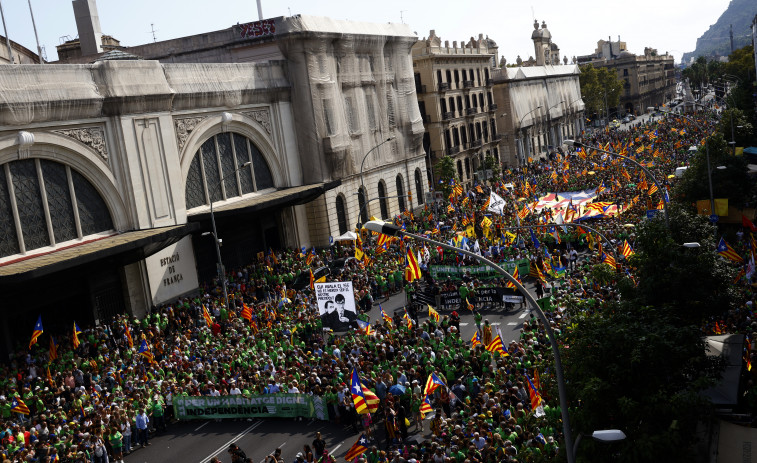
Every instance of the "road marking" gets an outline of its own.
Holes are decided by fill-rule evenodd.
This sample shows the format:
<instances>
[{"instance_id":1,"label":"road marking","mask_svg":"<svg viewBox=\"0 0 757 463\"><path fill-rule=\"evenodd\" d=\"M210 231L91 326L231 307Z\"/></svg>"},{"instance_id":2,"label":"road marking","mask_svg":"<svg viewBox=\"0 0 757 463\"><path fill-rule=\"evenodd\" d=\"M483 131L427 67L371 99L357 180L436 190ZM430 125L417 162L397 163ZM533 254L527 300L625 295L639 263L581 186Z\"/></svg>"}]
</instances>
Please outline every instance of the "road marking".
<instances>
[{"instance_id":1,"label":"road marking","mask_svg":"<svg viewBox=\"0 0 757 463\"><path fill-rule=\"evenodd\" d=\"M312 419L308 422L307 426L309 426L314 423L315 419L314 417L313 419Z\"/></svg>"},{"instance_id":2,"label":"road marking","mask_svg":"<svg viewBox=\"0 0 757 463\"><path fill-rule=\"evenodd\" d=\"M510 326L514 326L518 324L515 322L508 322L507 325Z\"/></svg>"},{"instance_id":3,"label":"road marking","mask_svg":"<svg viewBox=\"0 0 757 463\"><path fill-rule=\"evenodd\" d=\"M525 318L528 314L528 312L526 312L522 313L519 317L521 319Z\"/></svg>"},{"instance_id":4,"label":"road marking","mask_svg":"<svg viewBox=\"0 0 757 463\"><path fill-rule=\"evenodd\" d=\"M497 326L502 324L499 322L494 322L489 324L493 325L491 326Z\"/></svg>"},{"instance_id":5,"label":"road marking","mask_svg":"<svg viewBox=\"0 0 757 463\"><path fill-rule=\"evenodd\" d=\"M210 423L211 422L207 421L206 422L198 427L194 430L195 432L200 430L203 427Z\"/></svg>"},{"instance_id":6,"label":"road marking","mask_svg":"<svg viewBox=\"0 0 757 463\"><path fill-rule=\"evenodd\" d=\"M258 421L228 441L220 447L213 453L204 459L199 462L202 463L209 463L210 460L218 455L226 449L227 449L230 444L240 439L249 432L262 424L262 421Z\"/></svg>"},{"instance_id":7,"label":"road marking","mask_svg":"<svg viewBox=\"0 0 757 463\"><path fill-rule=\"evenodd\" d=\"M343 442L333 448L329 453L332 455L342 446Z\"/></svg>"},{"instance_id":8,"label":"road marking","mask_svg":"<svg viewBox=\"0 0 757 463\"><path fill-rule=\"evenodd\" d=\"M470 324L467 322L462 322L458 324L461 326L467 326Z\"/></svg>"}]
</instances>

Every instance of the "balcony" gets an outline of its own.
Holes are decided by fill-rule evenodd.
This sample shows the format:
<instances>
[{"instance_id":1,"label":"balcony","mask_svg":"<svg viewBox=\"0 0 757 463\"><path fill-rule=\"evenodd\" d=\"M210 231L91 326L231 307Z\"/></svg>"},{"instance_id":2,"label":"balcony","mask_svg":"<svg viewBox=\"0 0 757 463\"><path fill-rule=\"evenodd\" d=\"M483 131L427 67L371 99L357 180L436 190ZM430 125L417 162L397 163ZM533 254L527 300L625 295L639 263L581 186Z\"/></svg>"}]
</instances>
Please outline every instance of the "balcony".
<instances>
[{"instance_id":1,"label":"balcony","mask_svg":"<svg viewBox=\"0 0 757 463\"><path fill-rule=\"evenodd\" d=\"M431 122L430 117L428 114L421 114L423 123L429 123Z\"/></svg>"},{"instance_id":2,"label":"balcony","mask_svg":"<svg viewBox=\"0 0 757 463\"><path fill-rule=\"evenodd\" d=\"M460 147L459 145L455 145L457 146L448 147L446 151L447 156L448 155L452 155L456 154L460 152Z\"/></svg>"},{"instance_id":3,"label":"balcony","mask_svg":"<svg viewBox=\"0 0 757 463\"><path fill-rule=\"evenodd\" d=\"M445 120L453 119L455 116L455 115L454 111L447 111L442 114L442 118Z\"/></svg>"},{"instance_id":4,"label":"balcony","mask_svg":"<svg viewBox=\"0 0 757 463\"><path fill-rule=\"evenodd\" d=\"M479 147L482 146L482 140L480 139L476 139L478 140L474 140L471 142L471 146L475 148L475 147Z\"/></svg>"},{"instance_id":5,"label":"balcony","mask_svg":"<svg viewBox=\"0 0 757 463\"><path fill-rule=\"evenodd\" d=\"M498 141L502 139L502 134L498 133L494 133L492 137L492 141Z\"/></svg>"},{"instance_id":6,"label":"balcony","mask_svg":"<svg viewBox=\"0 0 757 463\"><path fill-rule=\"evenodd\" d=\"M450 84L445 82L443 82L438 84L438 91L440 92L444 92L449 90L450 88Z\"/></svg>"},{"instance_id":7,"label":"balcony","mask_svg":"<svg viewBox=\"0 0 757 463\"><path fill-rule=\"evenodd\" d=\"M466 116L469 116L474 115L478 113L478 108L476 107L466 108Z\"/></svg>"},{"instance_id":8,"label":"balcony","mask_svg":"<svg viewBox=\"0 0 757 463\"><path fill-rule=\"evenodd\" d=\"M490 104L489 105L489 111L492 112L497 110L498 106L496 103L492 103Z\"/></svg>"},{"instance_id":9,"label":"balcony","mask_svg":"<svg viewBox=\"0 0 757 463\"><path fill-rule=\"evenodd\" d=\"M416 89L416 94L425 94L426 92L426 86L424 85L417 85L417 83L415 87Z\"/></svg>"},{"instance_id":10,"label":"balcony","mask_svg":"<svg viewBox=\"0 0 757 463\"><path fill-rule=\"evenodd\" d=\"M464 81L463 82L463 88L473 88L474 86L474 81L472 80L466 80Z\"/></svg>"},{"instance_id":11,"label":"balcony","mask_svg":"<svg viewBox=\"0 0 757 463\"><path fill-rule=\"evenodd\" d=\"M486 86L489 87L493 85L493 79L489 78L490 79L486 79Z\"/></svg>"}]
</instances>

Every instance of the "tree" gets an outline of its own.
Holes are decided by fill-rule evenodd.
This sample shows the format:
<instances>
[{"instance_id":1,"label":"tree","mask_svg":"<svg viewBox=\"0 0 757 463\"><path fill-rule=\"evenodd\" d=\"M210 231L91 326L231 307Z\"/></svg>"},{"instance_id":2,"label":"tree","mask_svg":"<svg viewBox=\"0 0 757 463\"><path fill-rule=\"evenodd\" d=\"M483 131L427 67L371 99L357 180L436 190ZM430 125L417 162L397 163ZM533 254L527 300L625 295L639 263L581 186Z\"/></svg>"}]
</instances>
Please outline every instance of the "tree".
<instances>
[{"instance_id":1,"label":"tree","mask_svg":"<svg viewBox=\"0 0 757 463\"><path fill-rule=\"evenodd\" d=\"M670 232L662 219L644 221L636 227L635 252L630 261L638 281L636 287L622 293L623 300L633 301L641 306L667 306L682 324L698 325L706 318L724 313L736 308L739 298L731 284L735 275L735 269L715 253L714 229L706 217L694 215L685 205L673 202L669 206ZM701 247L692 249L681 246L687 242L699 242Z\"/></svg>"},{"instance_id":2,"label":"tree","mask_svg":"<svg viewBox=\"0 0 757 463\"><path fill-rule=\"evenodd\" d=\"M572 314L574 323L565 331L561 352L566 376L569 380L568 394L572 404L571 415L572 427L578 432L588 433L600 429L621 429L629 437L623 441L611 444L599 443L584 438L577 453L579 462L609 461L634 463L644 461L688 462L695 461L696 425L710 416L711 407L699 393L717 377L719 363L707 357L701 332L696 325L681 326L667 308L638 306L633 301L610 306L598 311Z\"/></svg>"},{"instance_id":3,"label":"tree","mask_svg":"<svg viewBox=\"0 0 757 463\"><path fill-rule=\"evenodd\" d=\"M484 161L485 169L491 171L492 176L491 181L495 184L500 181L500 177L501 171L499 162L495 159L491 153L486 155Z\"/></svg>"},{"instance_id":4,"label":"tree","mask_svg":"<svg viewBox=\"0 0 757 463\"><path fill-rule=\"evenodd\" d=\"M582 98L586 106L586 113L595 115L604 112L605 104L607 108L614 108L618 106L621 92L624 84L619 80L615 71L606 67L595 68L591 63L581 67L581 72L579 79L581 90Z\"/></svg>"},{"instance_id":5,"label":"tree","mask_svg":"<svg viewBox=\"0 0 757 463\"><path fill-rule=\"evenodd\" d=\"M735 140L735 146L740 147L750 146L753 139L753 126L744 112L737 108L730 108L722 111L721 118L718 126L718 130L726 140L731 141Z\"/></svg>"},{"instance_id":6,"label":"tree","mask_svg":"<svg viewBox=\"0 0 757 463\"><path fill-rule=\"evenodd\" d=\"M714 198L728 197L730 205L740 208L749 200L752 191L751 183L747 171L746 161L743 156L733 156L721 133L717 133L708 139L711 174ZM689 167L680 180L674 190L676 197L686 204L691 204L697 201L710 198L705 147L700 146L697 154L691 157ZM726 169L717 169L722 165ZM727 130L730 132L730 123Z\"/></svg>"},{"instance_id":7,"label":"tree","mask_svg":"<svg viewBox=\"0 0 757 463\"><path fill-rule=\"evenodd\" d=\"M439 187L436 191L442 191L445 198L450 194L452 181L457 179L456 171L454 161L451 156L444 155L439 161L436 166L436 172L438 173L439 181Z\"/></svg>"}]
</instances>

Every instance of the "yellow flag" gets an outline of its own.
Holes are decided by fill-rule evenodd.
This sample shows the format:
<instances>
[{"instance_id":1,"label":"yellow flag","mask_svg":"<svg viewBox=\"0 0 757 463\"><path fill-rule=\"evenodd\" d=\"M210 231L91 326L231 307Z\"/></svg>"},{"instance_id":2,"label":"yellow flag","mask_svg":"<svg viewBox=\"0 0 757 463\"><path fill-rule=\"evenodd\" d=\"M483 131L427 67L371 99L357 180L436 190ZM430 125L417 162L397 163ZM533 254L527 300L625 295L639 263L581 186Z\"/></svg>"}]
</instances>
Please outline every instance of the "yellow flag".
<instances>
[{"instance_id":1,"label":"yellow flag","mask_svg":"<svg viewBox=\"0 0 757 463\"><path fill-rule=\"evenodd\" d=\"M355 258L358 260L362 260L364 254L362 250L358 248L355 248Z\"/></svg>"}]
</instances>

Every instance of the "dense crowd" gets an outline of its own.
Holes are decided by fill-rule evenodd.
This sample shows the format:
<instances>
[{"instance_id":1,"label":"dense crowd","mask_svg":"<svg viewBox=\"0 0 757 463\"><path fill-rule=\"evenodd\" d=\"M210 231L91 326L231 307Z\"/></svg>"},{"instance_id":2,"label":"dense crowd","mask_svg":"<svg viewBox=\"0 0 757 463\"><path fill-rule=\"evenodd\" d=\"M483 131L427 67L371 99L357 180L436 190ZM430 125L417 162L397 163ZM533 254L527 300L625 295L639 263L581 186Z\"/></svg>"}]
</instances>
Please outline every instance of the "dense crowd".
<instances>
[{"instance_id":1,"label":"dense crowd","mask_svg":"<svg viewBox=\"0 0 757 463\"><path fill-rule=\"evenodd\" d=\"M271 250L261 259L227 275L231 307L226 307L217 281L208 282L199 294L156 308L142 319L121 315L107 324L84 329L76 349L71 335L57 334L57 351L52 359L46 332L31 349L21 346L0 368L0 453L5 461L49 461L93 462L120 461L134 449L148 445L151 436L164 431L173 421L173 399L182 396L254 395L281 392L312 394L325 400L331 420L365 433L373 443L359 459L368 462L478 462L527 461L556 454L561 437L560 410L547 392L554 379L550 369L550 345L541 322L534 317L524 320L519 339L503 346L507 354L486 351L485 345L493 334L491 326L477 314L484 343L473 346L459 334L459 312L445 313L438 322L425 316L412 325L403 320L370 320L376 334L368 336L357 330L340 333L324 331L311 287L291 289L299 274L341 260L326 278L330 281L352 281L358 306L367 313L378 300L403 290L411 293L432 288L472 292L484 285L505 283L474 278L436 282L426 271L423 279L405 283L404 247L398 240L376 248L376 237L364 234L354 244L334 246L310 256L301 250ZM566 301L579 299L583 307L592 308L619 297L616 290L591 281L590 265L600 262L598 238L575 228L543 230L534 234L510 233L519 213L522 226L548 222L555 211L533 209L534 199L550 192L600 189L596 200L624 206L621 214L589 221L614 243L604 243L605 250L634 239L633 225L658 205L660 193L652 195L636 186L652 182L631 165L587 150L555 153L550 159L503 172L503 180L490 186L478 185L450 196L448 203L402 214L394 220L411 232L426 233L446 242L466 233L470 247L499 262L527 258L535 270L529 277L552 298L548 320L557 334L569 320ZM644 163L667 188L673 168L687 164L688 149L704 137L697 127L679 119L664 119L625 131L600 132L585 138L585 143L625 153ZM382 402L374 415L358 415L348 387L353 369ZM753 295L747 292L748 305L737 313L723 315L723 329L753 331ZM457 254L418 248L423 269L436 264L464 266L473 262ZM423 420L424 384L433 372L449 386L438 388L429 399L434 417ZM298 456L298 461L330 461L327 451L319 437ZM491 190L507 200L502 216L484 210ZM540 381L544 407L533 410L528 381ZM29 407L28 415L11 411L19 398ZM694 115L705 128L713 125L705 115ZM251 308L251 322L241 316L243 307ZM392 394L393 385L403 385L406 393ZM152 357L138 353L145 345ZM492 225L481 225L486 216ZM212 319L203 317L206 307Z\"/></svg>"}]
</instances>

